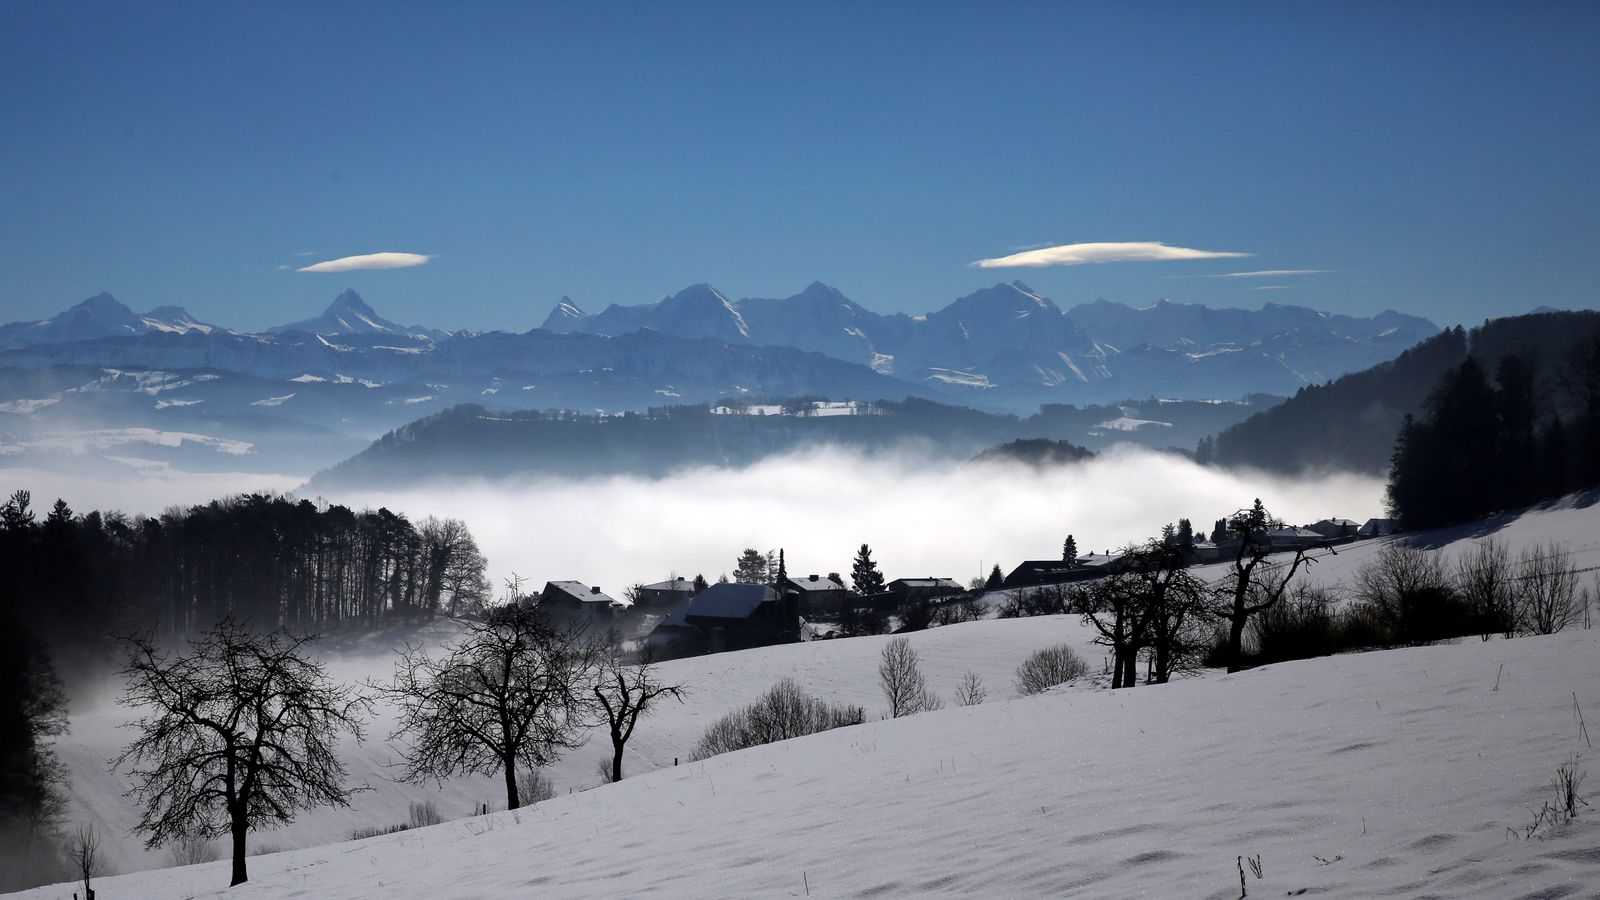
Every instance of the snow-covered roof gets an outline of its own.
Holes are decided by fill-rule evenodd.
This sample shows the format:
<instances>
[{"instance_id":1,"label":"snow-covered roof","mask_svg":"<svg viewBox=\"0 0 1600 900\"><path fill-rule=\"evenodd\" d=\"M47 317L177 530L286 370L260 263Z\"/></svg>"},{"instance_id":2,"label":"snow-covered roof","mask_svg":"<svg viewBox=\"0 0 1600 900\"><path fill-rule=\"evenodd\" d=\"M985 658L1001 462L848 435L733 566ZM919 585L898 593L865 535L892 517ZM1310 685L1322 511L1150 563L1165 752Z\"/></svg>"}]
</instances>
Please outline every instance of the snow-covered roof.
<instances>
[{"instance_id":1,"label":"snow-covered roof","mask_svg":"<svg viewBox=\"0 0 1600 900\"><path fill-rule=\"evenodd\" d=\"M645 590L666 591L693 591L693 580L680 577L679 578L643 585Z\"/></svg>"},{"instance_id":2,"label":"snow-covered roof","mask_svg":"<svg viewBox=\"0 0 1600 900\"><path fill-rule=\"evenodd\" d=\"M567 595L576 600L587 603L602 603L627 605L602 592L596 587L592 588L578 581L552 581L547 583L546 588L547 593L552 589Z\"/></svg>"},{"instance_id":3,"label":"snow-covered roof","mask_svg":"<svg viewBox=\"0 0 1600 900\"><path fill-rule=\"evenodd\" d=\"M924 578L907 578L897 579L890 584L900 584L911 587L952 588L958 590L962 589L961 584L953 579L945 577L928 577Z\"/></svg>"},{"instance_id":4,"label":"snow-covered roof","mask_svg":"<svg viewBox=\"0 0 1600 900\"><path fill-rule=\"evenodd\" d=\"M825 592L841 590L843 586L825 576L810 575L805 577L791 577L787 580L791 586L798 590L810 592Z\"/></svg>"},{"instance_id":5,"label":"snow-covered roof","mask_svg":"<svg viewBox=\"0 0 1600 900\"><path fill-rule=\"evenodd\" d=\"M747 618L764 602L776 600L778 595L770 586L756 584L720 583L711 586L691 600L682 612L682 616L740 619ZM680 617L677 612L668 618L668 623L675 624L672 620Z\"/></svg>"}]
</instances>

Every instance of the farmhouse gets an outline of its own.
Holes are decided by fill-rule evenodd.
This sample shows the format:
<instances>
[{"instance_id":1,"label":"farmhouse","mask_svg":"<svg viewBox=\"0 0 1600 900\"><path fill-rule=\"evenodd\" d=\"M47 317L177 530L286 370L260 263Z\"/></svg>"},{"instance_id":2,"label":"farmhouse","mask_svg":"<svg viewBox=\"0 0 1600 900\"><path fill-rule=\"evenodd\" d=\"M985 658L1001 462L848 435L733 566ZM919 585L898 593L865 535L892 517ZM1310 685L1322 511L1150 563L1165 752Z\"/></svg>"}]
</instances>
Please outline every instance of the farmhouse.
<instances>
[{"instance_id":1,"label":"farmhouse","mask_svg":"<svg viewBox=\"0 0 1600 900\"><path fill-rule=\"evenodd\" d=\"M952 578L930 577L924 578L914 578L896 579L887 585L888 591L902 600L927 600L963 592L963 586Z\"/></svg>"},{"instance_id":2,"label":"farmhouse","mask_svg":"<svg viewBox=\"0 0 1600 900\"><path fill-rule=\"evenodd\" d=\"M781 596L772 587L756 584L723 583L710 586L675 610L652 631L647 641L648 652L657 660L794 642L799 640L799 592L788 592Z\"/></svg>"},{"instance_id":3,"label":"farmhouse","mask_svg":"<svg viewBox=\"0 0 1600 900\"><path fill-rule=\"evenodd\" d=\"M791 577L778 587L786 593L793 591L799 593L801 614L809 618L819 616L833 616L839 613L847 592L844 586L828 577L814 574L798 578Z\"/></svg>"},{"instance_id":4,"label":"farmhouse","mask_svg":"<svg viewBox=\"0 0 1600 900\"><path fill-rule=\"evenodd\" d=\"M599 626L609 626L626 605L603 593L598 585L592 587L576 581L553 581L547 583L538 597L538 608L553 618L568 622Z\"/></svg>"},{"instance_id":5,"label":"farmhouse","mask_svg":"<svg viewBox=\"0 0 1600 900\"><path fill-rule=\"evenodd\" d=\"M693 597L695 592L693 580L679 577L644 585L639 590L639 597L636 605L644 612L667 612L676 608L680 603Z\"/></svg>"}]
</instances>

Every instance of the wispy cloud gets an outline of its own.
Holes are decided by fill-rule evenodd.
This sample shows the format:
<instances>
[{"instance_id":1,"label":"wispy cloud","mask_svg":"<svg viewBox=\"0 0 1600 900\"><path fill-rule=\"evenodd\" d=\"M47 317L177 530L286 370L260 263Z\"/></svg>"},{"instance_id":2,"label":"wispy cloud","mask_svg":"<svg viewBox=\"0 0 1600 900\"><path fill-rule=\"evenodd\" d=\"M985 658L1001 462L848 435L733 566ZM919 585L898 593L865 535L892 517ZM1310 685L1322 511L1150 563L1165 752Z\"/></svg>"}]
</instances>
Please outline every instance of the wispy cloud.
<instances>
[{"instance_id":1,"label":"wispy cloud","mask_svg":"<svg viewBox=\"0 0 1600 900\"><path fill-rule=\"evenodd\" d=\"M1299 286L1289 285L1269 284L1269 285L1250 286L1250 290L1262 291L1263 290L1279 290L1294 289Z\"/></svg>"},{"instance_id":2,"label":"wispy cloud","mask_svg":"<svg viewBox=\"0 0 1600 900\"><path fill-rule=\"evenodd\" d=\"M296 257L307 257L321 255L315 251L303 251L292 254Z\"/></svg>"},{"instance_id":3,"label":"wispy cloud","mask_svg":"<svg viewBox=\"0 0 1600 900\"><path fill-rule=\"evenodd\" d=\"M297 269L298 272L342 272L371 269L388 269L412 267L426 264L432 258L428 255L399 252L381 252L370 254L350 256L321 262Z\"/></svg>"},{"instance_id":4,"label":"wispy cloud","mask_svg":"<svg viewBox=\"0 0 1600 900\"><path fill-rule=\"evenodd\" d=\"M1096 242L1052 246L1029 250L998 258L977 260L969 265L984 268L1067 266L1099 263L1165 261L1245 257L1252 254L1242 252L1212 251L1170 246L1162 242Z\"/></svg>"},{"instance_id":5,"label":"wispy cloud","mask_svg":"<svg viewBox=\"0 0 1600 900\"><path fill-rule=\"evenodd\" d=\"M1242 279L1288 277L1322 274L1326 274L1331 270L1315 269L1273 269L1264 270L1198 275L1182 275L1164 276L1172 279L1201 278L1214 279L1218 278L1229 279Z\"/></svg>"}]
</instances>

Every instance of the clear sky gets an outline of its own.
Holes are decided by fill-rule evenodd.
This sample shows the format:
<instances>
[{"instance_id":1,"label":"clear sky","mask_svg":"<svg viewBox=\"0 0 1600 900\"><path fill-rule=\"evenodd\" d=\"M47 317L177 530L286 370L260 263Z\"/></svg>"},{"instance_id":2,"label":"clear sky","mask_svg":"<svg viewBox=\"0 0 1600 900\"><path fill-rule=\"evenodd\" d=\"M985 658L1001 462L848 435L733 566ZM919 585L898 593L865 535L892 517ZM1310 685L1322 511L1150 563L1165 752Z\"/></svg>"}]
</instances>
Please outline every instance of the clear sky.
<instances>
[{"instance_id":1,"label":"clear sky","mask_svg":"<svg viewBox=\"0 0 1600 900\"><path fill-rule=\"evenodd\" d=\"M874 310L922 312L992 282L1020 278L1064 306L1100 297L1143 305L1160 298L1255 308L1269 300L1366 315L1390 307L1453 323L1551 306L1595 309L1600 221L1600 3L1476 4L917 3L387 4L10 2L0 7L0 320L40 317L106 289L137 309L177 302L205 320L251 329L316 314L344 287L355 287L389 318L446 327L528 329L565 293L591 312L611 302L641 303L705 280L732 296L785 296L821 279ZM1021 261L1082 264L975 267L1034 247L1156 241L1173 248L1250 256L1094 262L1178 252L1084 247L1024 256ZM296 272L317 263L380 251L428 256L426 264L376 270Z\"/></svg>"}]
</instances>

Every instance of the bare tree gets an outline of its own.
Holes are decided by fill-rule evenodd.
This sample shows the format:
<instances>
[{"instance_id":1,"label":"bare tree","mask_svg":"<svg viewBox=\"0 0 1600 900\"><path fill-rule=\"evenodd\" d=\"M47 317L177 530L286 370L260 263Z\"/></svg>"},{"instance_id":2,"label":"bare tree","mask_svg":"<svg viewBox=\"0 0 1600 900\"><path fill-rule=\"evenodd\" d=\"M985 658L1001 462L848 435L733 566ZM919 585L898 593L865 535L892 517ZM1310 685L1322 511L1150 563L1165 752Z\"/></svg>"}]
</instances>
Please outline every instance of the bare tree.
<instances>
[{"instance_id":1,"label":"bare tree","mask_svg":"<svg viewBox=\"0 0 1600 900\"><path fill-rule=\"evenodd\" d=\"M1293 577L1302 565L1314 562L1306 549L1297 549L1288 565L1268 558L1272 550L1263 529L1276 521L1261 507L1259 499L1252 509L1239 511L1226 522L1227 538L1238 542L1230 570L1219 590L1219 614L1228 621L1227 672L1238 672L1242 664L1242 641L1245 628L1251 617L1279 602L1283 597Z\"/></svg>"},{"instance_id":2,"label":"bare tree","mask_svg":"<svg viewBox=\"0 0 1600 900\"><path fill-rule=\"evenodd\" d=\"M129 725L139 736L114 763L130 764L134 785L128 794L144 806L135 832L145 835L147 848L175 841L232 836L232 886L246 881L246 839L253 829L292 821L296 810L324 805L347 806L352 789L345 786L347 771L334 752L339 734L349 732L360 740L367 703L348 686L332 684L323 667L303 653L310 637L282 633L252 634L241 624L227 618L189 642L190 652L168 655L146 638L132 639L129 661L122 672L128 683L119 703L144 714Z\"/></svg>"},{"instance_id":3,"label":"bare tree","mask_svg":"<svg viewBox=\"0 0 1600 900\"><path fill-rule=\"evenodd\" d=\"M1354 581L1356 596L1388 632L1390 640L1406 644L1419 644L1467 633L1467 625L1458 614L1461 609L1439 553L1395 542L1385 545L1374 558L1357 572Z\"/></svg>"},{"instance_id":4,"label":"bare tree","mask_svg":"<svg viewBox=\"0 0 1600 900\"><path fill-rule=\"evenodd\" d=\"M518 785L519 799L525 807L530 807L539 802L550 799L555 796L555 787L540 768L522 769L518 774Z\"/></svg>"},{"instance_id":5,"label":"bare tree","mask_svg":"<svg viewBox=\"0 0 1600 900\"><path fill-rule=\"evenodd\" d=\"M1019 694L1025 696L1040 693L1051 687L1066 683L1087 673L1087 666L1069 645L1064 643L1055 646L1038 650L1028 656L1016 670L1015 681Z\"/></svg>"},{"instance_id":6,"label":"bare tree","mask_svg":"<svg viewBox=\"0 0 1600 900\"><path fill-rule=\"evenodd\" d=\"M942 706L938 698L930 694L920 667L918 656L907 638L897 637L890 640L882 651L879 668L880 684L889 706L891 719L936 709Z\"/></svg>"},{"instance_id":7,"label":"bare tree","mask_svg":"<svg viewBox=\"0 0 1600 900\"><path fill-rule=\"evenodd\" d=\"M1519 594L1509 552L1504 545L1491 539L1478 544L1457 559L1455 588L1471 612L1481 637L1486 641L1496 632L1511 637L1517 627Z\"/></svg>"},{"instance_id":8,"label":"bare tree","mask_svg":"<svg viewBox=\"0 0 1600 900\"><path fill-rule=\"evenodd\" d=\"M96 827L92 824L79 827L69 849L69 853L74 869L83 881L84 891L84 900L94 900L95 893L91 885L91 878L101 872L101 860L99 854L100 843Z\"/></svg>"},{"instance_id":9,"label":"bare tree","mask_svg":"<svg viewBox=\"0 0 1600 900\"><path fill-rule=\"evenodd\" d=\"M980 676L968 670L963 676L955 692L955 702L957 706L968 706L981 704L986 697L986 691Z\"/></svg>"},{"instance_id":10,"label":"bare tree","mask_svg":"<svg viewBox=\"0 0 1600 900\"><path fill-rule=\"evenodd\" d=\"M1162 558L1177 555L1156 542L1151 542L1144 547L1127 547L1123 553L1126 569L1080 587L1072 604L1083 610L1084 620L1098 632L1097 643L1110 647L1113 655L1113 689L1136 686L1138 677L1138 657L1148 641L1155 612L1154 602L1158 591L1164 588Z\"/></svg>"},{"instance_id":11,"label":"bare tree","mask_svg":"<svg viewBox=\"0 0 1600 900\"><path fill-rule=\"evenodd\" d=\"M1588 604L1587 592L1581 589L1579 575L1566 548L1555 544L1529 546L1520 555L1517 578L1521 630L1535 634L1552 634L1582 620L1583 610Z\"/></svg>"},{"instance_id":12,"label":"bare tree","mask_svg":"<svg viewBox=\"0 0 1600 900\"><path fill-rule=\"evenodd\" d=\"M485 561L470 532L461 520L428 517L419 526L419 536L423 545L424 581L424 604L428 616L433 618L443 603L445 615L453 618L480 605L488 597L489 585L483 574Z\"/></svg>"},{"instance_id":13,"label":"bare tree","mask_svg":"<svg viewBox=\"0 0 1600 900\"><path fill-rule=\"evenodd\" d=\"M557 760L562 751L582 746L588 715L588 685L595 667L596 651L580 627L561 628L542 615L527 597L488 610L482 621L466 621L462 634L435 659L422 648L409 645L400 652L392 681L371 686L394 703L401 714L389 738L402 746L406 757L403 781L440 781L460 773L503 774L508 810L520 807L517 766L538 767Z\"/></svg>"},{"instance_id":14,"label":"bare tree","mask_svg":"<svg viewBox=\"0 0 1600 900\"><path fill-rule=\"evenodd\" d=\"M652 710L659 698L670 696L682 701L684 691L681 685L660 683L657 679L656 672L651 665L625 666L614 656L600 665L596 678L590 687L608 726L613 751L608 778L612 783L623 779L622 767L625 745L634 732L638 719Z\"/></svg>"}]
</instances>

